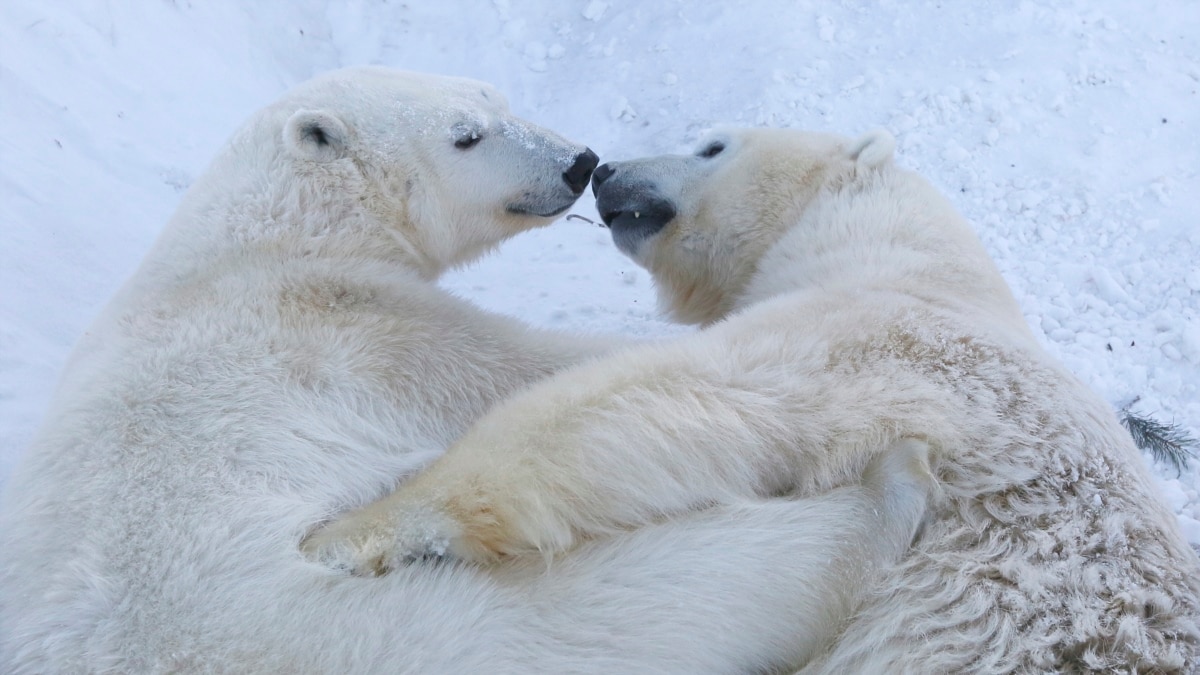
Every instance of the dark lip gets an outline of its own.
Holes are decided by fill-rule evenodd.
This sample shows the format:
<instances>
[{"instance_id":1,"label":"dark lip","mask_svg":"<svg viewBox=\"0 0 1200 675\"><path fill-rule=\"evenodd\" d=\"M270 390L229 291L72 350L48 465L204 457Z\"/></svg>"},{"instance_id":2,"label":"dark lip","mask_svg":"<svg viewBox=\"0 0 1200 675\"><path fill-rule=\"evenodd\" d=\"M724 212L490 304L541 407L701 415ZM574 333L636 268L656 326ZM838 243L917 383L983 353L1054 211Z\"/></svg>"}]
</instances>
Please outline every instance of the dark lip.
<instances>
[{"instance_id":1,"label":"dark lip","mask_svg":"<svg viewBox=\"0 0 1200 675\"><path fill-rule=\"evenodd\" d=\"M568 210L573 204L567 204L559 208L549 212L536 212L520 206L510 205L506 206L506 212L516 215L520 215L542 217L548 218L560 215Z\"/></svg>"}]
</instances>

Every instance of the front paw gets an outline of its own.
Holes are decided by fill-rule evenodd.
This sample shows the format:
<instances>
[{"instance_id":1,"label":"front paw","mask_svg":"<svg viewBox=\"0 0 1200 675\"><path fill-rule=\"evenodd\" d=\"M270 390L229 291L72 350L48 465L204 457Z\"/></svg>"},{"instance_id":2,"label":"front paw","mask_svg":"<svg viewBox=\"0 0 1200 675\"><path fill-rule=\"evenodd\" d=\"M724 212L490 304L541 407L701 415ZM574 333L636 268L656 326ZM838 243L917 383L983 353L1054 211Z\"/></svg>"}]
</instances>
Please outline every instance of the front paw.
<instances>
[{"instance_id":1,"label":"front paw","mask_svg":"<svg viewBox=\"0 0 1200 675\"><path fill-rule=\"evenodd\" d=\"M452 557L452 542L458 538L456 523L437 509L411 505L401 505L386 507L376 504L348 514L321 527L308 535L301 543L301 551L310 560L334 570L359 576L380 576L398 566L422 559Z\"/></svg>"}]
</instances>

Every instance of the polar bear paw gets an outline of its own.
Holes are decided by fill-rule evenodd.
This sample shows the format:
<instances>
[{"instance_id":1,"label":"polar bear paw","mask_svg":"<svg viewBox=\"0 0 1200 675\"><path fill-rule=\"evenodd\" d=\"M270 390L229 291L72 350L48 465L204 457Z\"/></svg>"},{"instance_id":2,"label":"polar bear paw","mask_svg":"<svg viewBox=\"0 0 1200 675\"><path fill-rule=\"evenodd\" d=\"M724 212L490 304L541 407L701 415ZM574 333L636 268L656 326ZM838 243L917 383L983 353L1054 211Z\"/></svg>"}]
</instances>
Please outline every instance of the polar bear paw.
<instances>
[{"instance_id":1,"label":"polar bear paw","mask_svg":"<svg viewBox=\"0 0 1200 675\"><path fill-rule=\"evenodd\" d=\"M386 507L378 504L350 513L323 526L309 534L301 543L301 551L310 560L336 571L361 576L380 576L399 566L420 560L450 558L470 558L456 543L459 529L454 521L434 507L416 505L390 505Z\"/></svg>"}]
</instances>

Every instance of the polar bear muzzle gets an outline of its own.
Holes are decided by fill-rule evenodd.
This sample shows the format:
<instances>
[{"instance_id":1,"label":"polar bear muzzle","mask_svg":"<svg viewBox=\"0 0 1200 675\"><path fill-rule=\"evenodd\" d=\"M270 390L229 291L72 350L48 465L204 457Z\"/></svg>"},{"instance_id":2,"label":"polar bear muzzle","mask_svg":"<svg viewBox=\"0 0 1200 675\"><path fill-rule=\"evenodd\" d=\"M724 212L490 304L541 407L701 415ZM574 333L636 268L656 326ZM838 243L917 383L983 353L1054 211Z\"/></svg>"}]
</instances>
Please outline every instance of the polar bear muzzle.
<instances>
[{"instance_id":1,"label":"polar bear muzzle","mask_svg":"<svg viewBox=\"0 0 1200 675\"><path fill-rule=\"evenodd\" d=\"M506 205L506 211L511 214L544 217L554 217L564 212L573 205L578 197L585 189L599 160L598 156L588 147L584 151L576 155L572 163L561 175L562 182L567 187L569 192L563 192L560 185L548 191L544 189L526 191L520 198Z\"/></svg>"},{"instance_id":2,"label":"polar bear muzzle","mask_svg":"<svg viewBox=\"0 0 1200 675\"><path fill-rule=\"evenodd\" d=\"M604 223L610 228L615 245L625 254L631 256L635 255L642 242L660 232L677 214L677 209L671 200L660 194L653 184L638 180L626 180L618 174L618 162L603 164L595 170L592 181L593 191L596 197L596 207Z\"/></svg>"}]
</instances>

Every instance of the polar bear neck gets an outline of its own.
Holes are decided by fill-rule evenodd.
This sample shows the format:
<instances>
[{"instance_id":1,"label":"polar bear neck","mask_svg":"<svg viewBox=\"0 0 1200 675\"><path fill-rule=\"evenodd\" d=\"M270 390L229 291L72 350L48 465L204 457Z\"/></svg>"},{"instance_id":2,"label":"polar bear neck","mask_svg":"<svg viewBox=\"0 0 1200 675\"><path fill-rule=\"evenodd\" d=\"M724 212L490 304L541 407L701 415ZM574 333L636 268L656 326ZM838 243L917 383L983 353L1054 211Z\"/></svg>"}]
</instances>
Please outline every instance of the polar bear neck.
<instances>
[{"instance_id":1,"label":"polar bear neck","mask_svg":"<svg viewBox=\"0 0 1200 675\"><path fill-rule=\"evenodd\" d=\"M736 309L785 293L798 291L881 290L906 293L936 305L974 313L985 307L1024 328L1025 320L1009 288L973 230L940 193L919 175L890 166L855 178L824 191L806 207L785 234L761 257L757 271L735 303Z\"/></svg>"}]
</instances>

